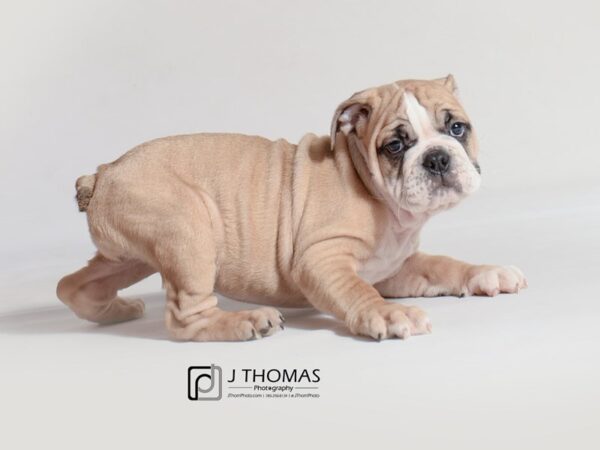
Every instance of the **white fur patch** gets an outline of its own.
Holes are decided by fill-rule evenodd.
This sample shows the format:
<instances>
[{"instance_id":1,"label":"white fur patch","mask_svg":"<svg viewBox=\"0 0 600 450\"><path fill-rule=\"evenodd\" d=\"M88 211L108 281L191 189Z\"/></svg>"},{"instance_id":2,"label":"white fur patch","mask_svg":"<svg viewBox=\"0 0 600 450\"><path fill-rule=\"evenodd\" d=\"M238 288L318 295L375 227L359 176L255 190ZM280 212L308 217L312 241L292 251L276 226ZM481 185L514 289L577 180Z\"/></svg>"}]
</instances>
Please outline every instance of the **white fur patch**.
<instances>
[{"instance_id":1,"label":"white fur patch","mask_svg":"<svg viewBox=\"0 0 600 450\"><path fill-rule=\"evenodd\" d=\"M406 258L412 254L416 249L418 242L416 235L419 228L399 230L391 224L386 230L379 242L377 248L372 256L363 265L358 272L359 276L364 280L371 284L387 279L399 271Z\"/></svg>"},{"instance_id":2,"label":"white fur patch","mask_svg":"<svg viewBox=\"0 0 600 450\"><path fill-rule=\"evenodd\" d=\"M434 137L440 133L435 130L426 109L422 106L411 92L404 92L404 102L407 116L420 142L430 137Z\"/></svg>"},{"instance_id":3,"label":"white fur patch","mask_svg":"<svg viewBox=\"0 0 600 450\"><path fill-rule=\"evenodd\" d=\"M349 135L350 132L354 129L355 125L356 117L362 107L359 105L351 105L342 112L338 119L338 124L339 128L345 135Z\"/></svg>"},{"instance_id":4,"label":"white fur patch","mask_svg":"<svg viewBox=\"0 0 600 450\"><path fill-rule=\"evenodd\" d=\"M340 126L340 130L347 136L352 130L353 126L351 123L344 123L344 124Z\"/></svg>"}]
</instances>

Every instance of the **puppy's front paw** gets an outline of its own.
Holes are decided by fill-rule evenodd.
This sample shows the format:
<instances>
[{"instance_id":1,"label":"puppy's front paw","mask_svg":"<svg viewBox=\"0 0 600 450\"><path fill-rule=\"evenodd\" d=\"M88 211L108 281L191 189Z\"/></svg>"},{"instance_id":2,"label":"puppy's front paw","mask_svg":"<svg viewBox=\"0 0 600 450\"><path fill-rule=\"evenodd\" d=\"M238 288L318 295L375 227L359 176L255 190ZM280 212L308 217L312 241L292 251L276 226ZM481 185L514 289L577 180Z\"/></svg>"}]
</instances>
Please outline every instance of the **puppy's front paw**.
<instances>
[{"instance_id":1,"label":"puppy's front paw","mask_svg":"<svg viewBox=\"0 0 600 450\"><path fill-rule=\"evenodd\" d=\"M494 296L500 293L518 293L519 290L527 287L527 281L521 270L514 266L491 266L484 265L480 266L474 266L469 272L468 279L466 283L466 295L481 295Z\"/></svg>"},{"instance_id":2,"label":"puppy's front paw","mask_svg":"<svg viewBox=\"0 0 600 450\"><path fill-rule=\"evenodd\" d=\"M403 339L413 335L430 333L432 328L429 319L423 310L417 307L386 302L372 306L367 307L357 312L352 318L348 318L347 323L353 333L368 336L378 340L396 337Z\"/></svg>"}]
</instances>

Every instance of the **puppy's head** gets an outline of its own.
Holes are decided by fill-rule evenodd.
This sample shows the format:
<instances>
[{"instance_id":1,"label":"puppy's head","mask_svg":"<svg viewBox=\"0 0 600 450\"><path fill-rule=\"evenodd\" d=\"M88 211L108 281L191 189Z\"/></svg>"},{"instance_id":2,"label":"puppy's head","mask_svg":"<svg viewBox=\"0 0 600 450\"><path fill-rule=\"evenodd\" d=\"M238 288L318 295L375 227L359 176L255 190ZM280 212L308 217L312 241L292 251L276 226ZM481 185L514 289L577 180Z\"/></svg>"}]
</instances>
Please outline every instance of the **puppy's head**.
<instances>
[{"instance_id":1,"label":"puppy's head","mask_svg":"<svg viewBox=\"0 0 600 450\"><path fill-rule=\"evenodd\" d=\"M432 213L450 207L478 188L480 184L480 170L477 161L478 147L472 125L455 95L456 87L453 77L449 74L446 78L428 81L412 80L400 81L387 85L358 92L338 107L333 120L331 139L333 149L338 145L347 145L358 173L374 194L385 199L398 209L411 214Z\"/></svg>"}]
</instances>

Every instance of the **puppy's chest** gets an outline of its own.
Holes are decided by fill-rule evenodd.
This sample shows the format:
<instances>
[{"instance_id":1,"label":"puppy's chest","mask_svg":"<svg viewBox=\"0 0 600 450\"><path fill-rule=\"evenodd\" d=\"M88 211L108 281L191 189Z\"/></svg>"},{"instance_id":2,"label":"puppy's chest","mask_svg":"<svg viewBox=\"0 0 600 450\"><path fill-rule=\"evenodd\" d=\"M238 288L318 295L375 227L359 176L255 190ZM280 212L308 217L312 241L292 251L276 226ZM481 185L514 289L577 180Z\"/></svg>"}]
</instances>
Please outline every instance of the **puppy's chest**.
<instances>
[{"instance_id":1,"label":"puppy's chest","mask_svg":"<svg viewBox=\"0 0 600 450\"><path fill-rule=\"evenodd\" d=\"M374 284L384 280L395 274L400 268L404 262L416 249L418 244L418 240L415 232L411 231L396 231L390 227L384 233L371 257L363 262L358 272L360 277L371 284Z\"/></svg>"}]
</instances>

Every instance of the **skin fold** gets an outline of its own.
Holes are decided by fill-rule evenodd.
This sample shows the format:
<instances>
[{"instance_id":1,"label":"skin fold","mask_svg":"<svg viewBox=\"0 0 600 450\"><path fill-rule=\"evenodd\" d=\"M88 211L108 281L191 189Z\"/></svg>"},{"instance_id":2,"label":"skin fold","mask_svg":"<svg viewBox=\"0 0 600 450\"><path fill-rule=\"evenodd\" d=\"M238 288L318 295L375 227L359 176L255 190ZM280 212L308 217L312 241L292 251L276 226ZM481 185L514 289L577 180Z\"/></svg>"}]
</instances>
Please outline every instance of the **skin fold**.
<instances>
[{"instance_id":1,"label":"skin fold","mask_svg":"<svg viewBox=\"0 0 600 450\"><path fill-rule=\"evenodd\" d=\"M431 81L406 80L358 92L340 105L334 115L330 136L305 135L296 146L282 139L274 141L255 136L203 133L162 138L139 145L114 162L99 166L96 174L79 177L76 187L79 209L86 212L91 236L98 252L84 268L59 280L56 295L80 317L103 324L134 319L143 315L143 301L121 299L117 292L159 271L166 293L165 325L173 339L202 341L225 340L246 340L270 335L282 329L283 316L273 306L292 307L312 306L345 322L353 333L380 339L430 333L432 324L421 309L388 301L384 297L495 295L501 292L516 292L527 285L522 272L514 267L472 265L443 256L426 255L418 251L420 229L432 215L449 208L477 189L480 182L477 141L470 121L456 97L453 76ZM266 305L253 310L233 312L220 310L215 292L240 300Z\"/></svg>"}]
</instances>

